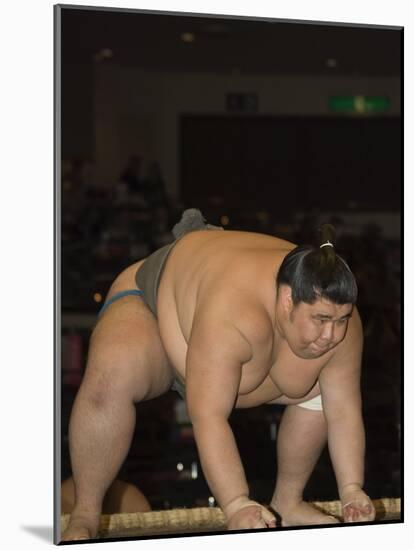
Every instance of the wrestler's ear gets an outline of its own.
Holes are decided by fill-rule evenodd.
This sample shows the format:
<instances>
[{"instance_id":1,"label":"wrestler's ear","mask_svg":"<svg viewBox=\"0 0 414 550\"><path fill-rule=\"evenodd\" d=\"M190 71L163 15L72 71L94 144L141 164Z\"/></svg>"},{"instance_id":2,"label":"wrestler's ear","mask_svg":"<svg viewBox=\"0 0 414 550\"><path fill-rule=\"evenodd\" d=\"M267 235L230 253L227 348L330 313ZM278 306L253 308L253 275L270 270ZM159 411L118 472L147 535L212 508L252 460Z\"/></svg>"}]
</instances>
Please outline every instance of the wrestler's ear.
<instances>
[{"instance_id":1,"label":"wrestler's ear","mask_svg":"<svg viewBox=\"0 0 414 550\"><path fill-rule=\"evenodd\" d=\"M279 287L278 297L284 310L289 314L290 314L294 307L292 296L292 290L290 286L284 284Z\"/></svg>"}]
</instances>

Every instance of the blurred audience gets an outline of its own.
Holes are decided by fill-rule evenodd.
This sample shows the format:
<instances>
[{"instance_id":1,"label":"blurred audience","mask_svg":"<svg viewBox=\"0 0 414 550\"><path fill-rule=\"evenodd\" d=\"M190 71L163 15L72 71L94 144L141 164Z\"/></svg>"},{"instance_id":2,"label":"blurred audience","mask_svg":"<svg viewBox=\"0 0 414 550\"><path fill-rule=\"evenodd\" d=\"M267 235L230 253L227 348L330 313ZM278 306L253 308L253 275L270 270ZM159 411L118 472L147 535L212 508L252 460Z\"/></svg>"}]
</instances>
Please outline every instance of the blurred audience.
<instances>
[{"instance_id":1,"label":"blurred audience","mask_svg":"<svg viewBox=\"0 0 414 550\"><path fill-rule=\"evenodd\" d=\"M145 188L144 180L141 173L142 169L142 160L141 156L137 155L132 155L128 160L127 164L125 168L122 172L120 177L120 181L126 186L127 192L130 195L137 195L135 194L144 195L144 186Z\"/></svg>"}]
</instances>

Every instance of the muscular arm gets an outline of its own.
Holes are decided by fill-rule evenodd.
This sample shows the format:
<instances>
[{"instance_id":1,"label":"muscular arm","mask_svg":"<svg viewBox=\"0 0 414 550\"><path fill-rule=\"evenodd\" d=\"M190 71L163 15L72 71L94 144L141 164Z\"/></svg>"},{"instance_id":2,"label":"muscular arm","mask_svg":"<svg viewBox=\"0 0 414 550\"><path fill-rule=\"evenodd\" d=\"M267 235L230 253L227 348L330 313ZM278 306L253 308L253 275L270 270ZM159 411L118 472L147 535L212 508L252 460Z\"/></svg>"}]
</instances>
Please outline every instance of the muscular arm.
<instances>
[{"instance_id":1,"label":"muscular arm","mask_svg":"<svg viewBox=\"0 0 414 550\"><path fill-rule=\"evenodd\" d=\"M363 338L361 321L356 308L349 323L347 335L329 362L322 370L319 379L324 409L328 427L328 444L331 458L336 477L339 494L343 504L354 493L362 488L364 481L365 433L362 415L362 408L360 386L360 378Z\"/></svg>"},{"instance_id":2,"label":"muscular arm","mask_svg":"<svg viewBox=\"0 0 414 550\"><path fill-rule=\"evenodd\" d=\"M186 393L188 410L193 426L196 441L204 474L211 490L219 504L225 510L233 502L242 497L248 498L248 488L244 471L233 434L228 422L228 418L235 404L241 378L242 365L251 358L251 347L245 338L232 324L217 317L213 319L209 313L199 315L195 320L187 353L186 376Z\"/></svg>"},{"instance_id":3,"label":"muscular arm","mask_svg":"<svg viewBox=\"0 0 414 550\"><path fill-rule=\"evenodd\" d=\"M243 467L234 437L228 419L237 399L242 373L242 366L252 358L252 347L250 341L235 325L233 319L239 321L242 316L236 313L237 306L229 308L232 312L232 319L227 319L225 311L219 311L213 306L199 311L194 320L187 354L186 371L186 393L188 410L193 426L196 441L204 474L212 492L226 516L228 529L250 529L272 527L276 525L275 517L268 509L249 499L249 491ZM257 328L257 318L253 313L253 325Z\"/></svg>"},{"instance_id":4,"label":"muscular arm","mask_svg":"<svg viewBox=\"0 0 414 550\"><path fill-rule=\"evenodd\" d=\"M362 487L364 475L365 436L361 408L360 377L362 349L362 329L359 314L355 310L353 316L350 320L346 337L330 361L322 370L319 379L325 414L328 426L328 443L331 457L337 480L339 492L348 484L358 484Z\"/></svg>"}]
</instances>

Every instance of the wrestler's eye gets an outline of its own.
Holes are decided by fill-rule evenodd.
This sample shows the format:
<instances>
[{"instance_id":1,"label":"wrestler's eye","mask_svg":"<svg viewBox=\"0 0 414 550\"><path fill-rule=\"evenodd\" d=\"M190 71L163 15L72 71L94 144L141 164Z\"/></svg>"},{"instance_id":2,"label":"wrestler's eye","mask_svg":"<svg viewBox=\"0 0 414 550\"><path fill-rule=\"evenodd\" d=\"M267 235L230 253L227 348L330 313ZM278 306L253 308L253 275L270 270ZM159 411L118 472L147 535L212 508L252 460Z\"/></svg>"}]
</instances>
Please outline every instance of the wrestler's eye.
<instances>
[{"instance_id":1,"label":"wrestler's eye","mask_svg":"<svg viewBox=\"0 0 414 550\"><path fill-rule=\"evenodd\" d=\"M327 322L327 320L325 319L316 318L314 319L317 324L320 325L321 325Z\"/></svg>"},{"instance_id":2,"label":"wrestler's eye","mask_svg":"<svg viewBox=\"0 0 414 550\"><path fill-rule=\"evenodd\" d=\"M338 324L343 325L347 323L348 319L349 318L344 318L346 319L340 319L336 322L338 322Z\"/></svg>"}]
</instances>

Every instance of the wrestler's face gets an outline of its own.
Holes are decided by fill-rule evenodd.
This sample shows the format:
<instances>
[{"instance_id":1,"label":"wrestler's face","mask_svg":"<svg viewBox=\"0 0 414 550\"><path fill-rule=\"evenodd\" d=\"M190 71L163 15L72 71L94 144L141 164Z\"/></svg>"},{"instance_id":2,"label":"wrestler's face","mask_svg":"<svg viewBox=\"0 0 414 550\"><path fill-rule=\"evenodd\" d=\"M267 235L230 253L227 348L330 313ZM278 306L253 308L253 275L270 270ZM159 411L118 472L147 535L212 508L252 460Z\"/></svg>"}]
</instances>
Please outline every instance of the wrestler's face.
<instances>
[{"instance_id":1,"label":"wrestler's face","mask_svg":"<svg viewBox=\"0 0 414 550\"><path fill-rule=\"evenodd\" d=\"M341 342L345 337L349 320L352 314L353 308L353 304L336 304L322 298L316 301L312 304L301 302L295 306L291 303L290 308L287 309L283 324L283 332L288 343L293 352L300 357L308 359L318 358L331 350Z\"/></svg>"}]
</instances>

